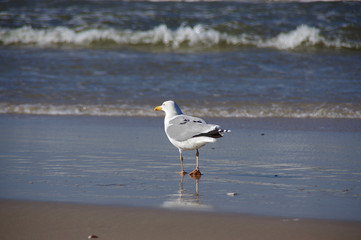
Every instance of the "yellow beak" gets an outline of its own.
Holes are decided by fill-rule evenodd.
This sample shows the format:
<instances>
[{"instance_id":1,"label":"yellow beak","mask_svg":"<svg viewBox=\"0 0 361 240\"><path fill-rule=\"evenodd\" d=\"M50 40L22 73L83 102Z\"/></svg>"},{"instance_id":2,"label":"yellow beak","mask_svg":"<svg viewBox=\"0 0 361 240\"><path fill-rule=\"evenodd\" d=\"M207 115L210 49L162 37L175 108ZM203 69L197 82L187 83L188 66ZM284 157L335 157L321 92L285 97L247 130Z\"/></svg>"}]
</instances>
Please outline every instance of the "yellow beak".
<instances>
[{"instance_id":1,"label":"yellow beak","mask_svg":"<svg viewBox=\"0 0 361 240\"><path fill-rule=\"evenodd\" d=\"M158 111L162 110L162 107L160 106L158 106L154 108L154 111Z\"/></svg>"}]
</instances>

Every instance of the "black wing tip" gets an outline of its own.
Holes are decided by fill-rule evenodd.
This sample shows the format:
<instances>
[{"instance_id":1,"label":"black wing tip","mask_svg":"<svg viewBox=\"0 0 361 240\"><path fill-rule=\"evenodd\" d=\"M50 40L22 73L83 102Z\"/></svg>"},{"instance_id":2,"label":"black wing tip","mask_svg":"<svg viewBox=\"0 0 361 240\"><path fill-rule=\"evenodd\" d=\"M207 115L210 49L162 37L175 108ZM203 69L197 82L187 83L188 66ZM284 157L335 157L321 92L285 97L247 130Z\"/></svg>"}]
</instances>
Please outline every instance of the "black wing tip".
<instances>
[{"instance_id":1,"label":"black wing tip","mask_svg":"<svg viewBox=\"0 0 361 240\"><path fill-rule=\"evenodd\" d=\"M200 134L193 136L194 137L200 137L202 136L214 138L220 138L224 136L222 135L226 132L231 132L231 130L219 129L215 129L209 132Z\"/></svg>"}]
</instances>

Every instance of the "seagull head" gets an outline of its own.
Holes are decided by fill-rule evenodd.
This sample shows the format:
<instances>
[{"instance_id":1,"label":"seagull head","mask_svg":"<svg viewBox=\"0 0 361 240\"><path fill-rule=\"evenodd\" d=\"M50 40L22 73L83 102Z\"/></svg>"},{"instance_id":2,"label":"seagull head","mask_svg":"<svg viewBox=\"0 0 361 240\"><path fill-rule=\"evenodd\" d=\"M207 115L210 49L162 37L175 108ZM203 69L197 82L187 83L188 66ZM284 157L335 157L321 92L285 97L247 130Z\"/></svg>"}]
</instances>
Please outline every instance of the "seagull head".
<instances>
[{"instance_id":1,"label":"seagull head","mask_svg":"<svg viewBox=\"0 0 361 240\"><path fill-rule=\"evenodd\" d=\"M174 101L170 100L168 101L166 101L160 106L155 107L154 111L159 111L161 110L165 112L166 114L166 116L171 117L177 115L183 114L181 110L177 104Z\"/></svg>"}]
</instances>

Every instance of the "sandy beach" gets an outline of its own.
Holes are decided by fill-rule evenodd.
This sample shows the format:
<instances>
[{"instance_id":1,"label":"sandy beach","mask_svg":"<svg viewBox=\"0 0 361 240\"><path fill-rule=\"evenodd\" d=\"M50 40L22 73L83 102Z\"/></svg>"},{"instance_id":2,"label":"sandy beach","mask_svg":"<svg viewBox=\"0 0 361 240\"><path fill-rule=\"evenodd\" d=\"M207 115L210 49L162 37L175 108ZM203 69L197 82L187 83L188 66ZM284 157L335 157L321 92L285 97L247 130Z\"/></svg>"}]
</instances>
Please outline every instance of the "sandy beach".
<instances>
[{"instance_id":1,"label":"sandy beach","mask_svg":"<svg viewBox=\"0 0 361 240\"><path fill-rule=\"evenodd\" d=\"M130 208L115 206L83 205L58 203L38 202L7 201L1 200L0 205L0 230L1 238L5 240L28 239L46 240L51 239L87 239L92 235L102 239L188 239L192 238L203 239L265 239L324 240L341 239L356 240L361 238L361 222L319 220L294 219L274 217L263 217L247 215L203 213L172 211L141 208Z\"/></svg>"}]
</instances>

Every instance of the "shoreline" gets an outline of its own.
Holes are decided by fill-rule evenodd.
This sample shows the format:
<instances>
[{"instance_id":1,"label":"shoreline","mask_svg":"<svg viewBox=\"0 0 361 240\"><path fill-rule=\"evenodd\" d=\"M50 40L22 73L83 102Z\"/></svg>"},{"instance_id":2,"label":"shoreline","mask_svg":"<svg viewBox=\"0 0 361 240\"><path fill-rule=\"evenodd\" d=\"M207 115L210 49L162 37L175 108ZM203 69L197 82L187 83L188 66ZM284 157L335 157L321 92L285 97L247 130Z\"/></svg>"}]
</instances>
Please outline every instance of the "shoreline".
<instances>
[{"instance_id":1,"label":"shoreline","mask_svg":"<svg viewBox=\"0 0 361 240\"><path fill-rule=\"evenodd\" d=\"M204 119L207 123L220 122L223 126L228 124L233 128L244 128L259 129L261 125L266 130L290 130L313 131L334 131L357 132L361 132L361 118L322 118L314 117L316 118L306 117L302 118L282 117L204 117L193 115ZM126 122L128 125L132 120L136 120L134 123L145 122L147 126L158 126L163 127L164 114L161 113L155 116L126 116L90 115L58 115L36 114L3 113L0 113L0 118L15 118L19 119L26 118L31 118L76 119L111 119L115 120L117 119Z\"/></svg>"},{"instance_id":2,"label":"shoreline","mask_svg":"<svg viewBox=\"0 0 361 240\"><path fill-rule=\"evenodd\" d=\"M179 211L147 208L80 204L0 200L0 233L3 239L34 239L41 240L50 239L54 240L61 239L86 239L92 235L102 239L184 239L196 237L200 239L220 239L224 238L231 239L295 239L321 240L344 239L361 239L361 222L331 220L297 219L292 218L270 217L240 214L212 213Z\"/></svg>"}]
</instances>

